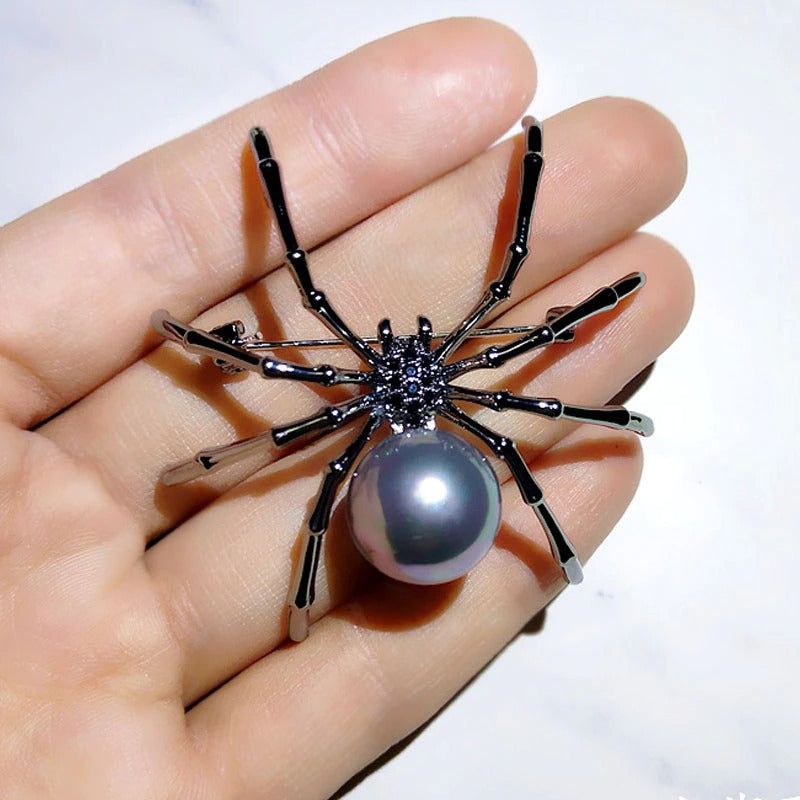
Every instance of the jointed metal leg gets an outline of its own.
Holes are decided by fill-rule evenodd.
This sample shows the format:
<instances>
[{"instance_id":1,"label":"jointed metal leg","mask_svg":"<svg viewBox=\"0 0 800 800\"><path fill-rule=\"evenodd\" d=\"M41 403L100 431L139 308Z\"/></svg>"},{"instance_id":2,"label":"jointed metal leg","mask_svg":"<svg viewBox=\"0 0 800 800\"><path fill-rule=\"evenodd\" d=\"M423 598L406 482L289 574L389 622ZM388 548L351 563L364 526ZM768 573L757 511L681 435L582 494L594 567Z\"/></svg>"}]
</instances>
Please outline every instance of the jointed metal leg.
<instances>
[{"instance_id":1,"label":"jointed metal leg","mask_svg":"<svg viewBox=\"0 0 800 800\"><path fill-rule=\"evenodd\" d=\"M427 317L420 315L417 319L418 324L417 335L424 348L429 349L433 338L433 331L431 322Z\"/></svg>"},{"instance_id":2,"label":"jointed metal leg","mask_svg":"<svg viewBox=\"0 0 800 800\"><path fill-rule=\"evenodd\" d=\"M162 473L160 481L166 485L174 485L193 480L213 472L218 468L241 460L253 453L260 452L268 448L272 443L271 430L261 434L221 446L203 449L192 458L169 468Z\"/></svg>"},{"instance_id":3,"label":"jointed metal leg","mask_svg":"<svg viewBox=\"0 0 800 800\"><path fill-rule=\"evenodd\" d=\"M348 446L340 457L329 463L317 500L308 523L308 530L304 536L301 557L293 579L288 598L289 614L289 635L293 641L302 641L307 637L309 624L309 611L315 596L315 581L321 550L322 538L328 527L332 506L337 490L346 477L358 456L382 421L378 416L371 416L358 435Z\"/></svg>"},{"instance_id":4,"label":"jointed metal leg","mask_svg":"<svg viewBox=\"0 0 800 800\"><path fill-rule=\"evenodd\" d=\"M344 402L328 406L310 416L272 429L272 436L276 445L284 446L315 431L328 431L335 430L373 407L374 401L369 393Z\"/></svg>"},{"instance_id":5,"label":"jointed metal leg","mask_svg":"<svg viewBox=\"0 0 800 800\"><path fill-rule=\"evenodd\" d=\"M319 384L327 386L345 383L369 384L369 373L359 371L338 369L328 365L319 365L311 367L292 363L269 356L262 356L230 343L211 333L195 328L176 319L163 309L152 314L151 323L154 329L163 336L181 345L189 352L210 357L224 362L242 370L252 371L268 378L290 379Z\"/></svg>"},{"instance_id":6,"label":"jointed metal leg","mask_svg":"<svg viewBox=\"0 0 800 800\"><path fill-rule=\"evenodd\" d=\"M595 315L613 308L624 298L642 287L645 282L645 274L637 272L624 277L608 287L602 288L589 297L554 318L547 324L540 326L522 337L503 346L492 346L474 356L455 362L448 367L448 376L450 380L460 375L473 370L500 367L510 359L526 353L534 349L552 344L568 331L574 329L577 325Z\"/></svg>"},{"instance_id":7,"label":"jointed metal leg","mask_svg":"<svg viewBox=\"0 0 800 800\"><path fill-rule=\"evenodd\" d=\"M273 155L268 137L263 129L255 127L250 130L251 148L257 164L264 194L273 211L286 249L287 262L303 299L304 306L313 312L324 324L353 350L367 363L374 366L378 359L378 354L360 337L354 333L338 315L325 296L313 283L307 263L307 254L299 247L286 204L279 166Z\"/></svg>"},{"instance_id":8,"label":"jointed metal leg","mask_svg":"<svg viewBox=\"0 0 800 800\"><path fill-rule=\"evenodd\" d=\"M380 342L382 351L384 355L388 354L394 339L394 337L390 321L388 318L383 318L378 325L378 341Z\"/></svg>"},{"instance_id":9,"label":"jointed metal leg","mask_svg":"<svg viewBox=\"0 0 800 800\"><path fill-rule=\"evenodd\" d=\"M442 362L461 344L472 328L476 326L499 304L510 296L512 284L529 252L528 241L538 185L543 165L541 124L531 116L523 118L525 150L521 165L521 176L514 237L508 248L499 279L491 283L482 299L460 324L448 335L434 352Z\"/></svg>"},{"instance_id":10,"label":"jointed metal leg","mask_svg":"<svg viewBox=\"0 0 800 800\"><path fill-rule=\"evenodd\" d=\"M568 583L574 584L581 582L583 576L581 564L574 549L544 500L543 493L513 441L493 431L474 420L451 402L447 402L438 412L470 432L490 447L495 454L506 462L525 502L533 508L548 538L553 556L558 563Z\"/></svg>"},{"instance_id":11,"label":"jointed metal leg","mask_svg":"<svg viewBox=\"0 0 800 800\"><path fill-rule=\"evenodd\" d=\"M451 385L448 389L449 399L472 402L498 411L511 410L520 410L554 419L562 419L600 425L621 430L630 430L642 436L651 436L654 431L653 422L649 417L629 410L622 406L614 405L598 407L587 407L564 404L556 398L540 398L519 396L506 391L481 391Z\"/></svg>"},{"instance_id":12,"label":"jointed metal leg","mask_svg":"<svg viewBox=\"0 0 800 800\"><path fill-rule=\"evenodd\" d=\"M160 478L165 485L173 485L189 481L211 473L222 467L235 463L252 454L266 449L272 444L283 446L312 432L321 431L326 434L340 427L370 409L372 405L370 395L363 395L348 401L327 407L316 414L282 426L278 426L261 434L224 445L203 449L192 458L167 469Z\"/></svg>"}]
</instances>

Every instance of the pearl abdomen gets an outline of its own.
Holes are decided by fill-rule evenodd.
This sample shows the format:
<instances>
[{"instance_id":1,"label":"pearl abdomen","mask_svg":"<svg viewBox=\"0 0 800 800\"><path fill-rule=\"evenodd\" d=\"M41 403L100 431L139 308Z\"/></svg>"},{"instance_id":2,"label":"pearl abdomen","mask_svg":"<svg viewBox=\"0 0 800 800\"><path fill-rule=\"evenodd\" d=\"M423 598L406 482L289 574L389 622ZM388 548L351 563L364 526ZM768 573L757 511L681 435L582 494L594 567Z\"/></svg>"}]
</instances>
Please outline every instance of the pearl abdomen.
<instances>
[{"instance_id":1,"label":"pearl abdomen","mask_svg":"<svg viewBox=\"0 0 800 800\"><path fill-rule=\"evenodd\" d=\"M350 482L348 508L351 534L357 546L366 559L387 576L406 582L420 584L438 584L454 580L469 571L491 548L499 527L501 516L500 492L497 479L488 461L479 451L459 437L437 430L416 429L393 435L371 449L360 463Z\"/></svg>"}]
</instances>

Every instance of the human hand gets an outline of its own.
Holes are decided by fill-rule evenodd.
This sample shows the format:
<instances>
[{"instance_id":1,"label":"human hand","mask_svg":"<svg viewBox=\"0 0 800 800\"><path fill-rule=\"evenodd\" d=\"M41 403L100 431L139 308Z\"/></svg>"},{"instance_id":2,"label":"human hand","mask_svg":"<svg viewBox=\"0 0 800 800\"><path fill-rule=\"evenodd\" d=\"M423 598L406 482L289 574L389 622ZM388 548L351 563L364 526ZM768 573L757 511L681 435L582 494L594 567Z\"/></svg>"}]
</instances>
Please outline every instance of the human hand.
<instances>
[{"instance_id":1,"label":"human hand","mask_svg":"<svg viewBox=\"0 0 800 800\"><path fill-rule=\"evenodd\" d=\"M232 318L256 319L265 336L317 337L322 329L299 303L245 146L250 125L267 125L279 156L297 233L311 255L314 277L359 332L390 314L396 331L412 330L418 313L430 315L437 331L452 327L494 275L513 225L519 140L483 151L521 116L533 92L535 71L526 47L508 30L483 21L451 20L406 31L361 49L300 82L130 163L0 230L2 422L0 428L0 787L4 797L203 798L322 797L432 715L564 585L538 524L500 464L505 519L496 546L465 580L443 587L414 587L377 579L358 557L346 534L342 512L334 513L320 576L312 637L300 646L287 646L284 606L297 541L326 463L339 454L353 433L346 429L287 457L272 450L265 470L250 462L184 487L158 486L159 471L212 443L249 435L313 411L338 393L287 383L230 378L158 341L147 329L150 312L161 305L207 329ZM662 352L684 326L691 302L691 281L681 256L659 240L633 232L672 201L685 176L683 148L673 128L656 112L632 101L603 99L573 108L545 122L545 168L527 261L497 324L535 323L552 306L572 302L628 273L642 268L649 282L633 301L581 327L573 344L469 382L532 394L601 404ZM491 422L515 439L583 560L597 547L632 497L641 467L638 444L632 435L508 414Z\"/></svg>"}]
</instances>

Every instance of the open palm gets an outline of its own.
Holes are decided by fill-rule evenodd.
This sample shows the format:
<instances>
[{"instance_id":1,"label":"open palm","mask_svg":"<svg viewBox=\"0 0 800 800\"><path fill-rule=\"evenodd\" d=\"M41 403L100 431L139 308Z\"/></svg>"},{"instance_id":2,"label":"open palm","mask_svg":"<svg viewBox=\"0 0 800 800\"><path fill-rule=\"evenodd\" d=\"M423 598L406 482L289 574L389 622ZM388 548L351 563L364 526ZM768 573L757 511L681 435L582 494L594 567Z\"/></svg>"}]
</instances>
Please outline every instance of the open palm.
<instances>
[{"instance_id":1,"label":"open palm","mask_svg":"<svg viewBox=\"0 0 800 800\"><path fill-rule=\"evenodd\" d=\"M513 223L519 139L486 148L521 116L533 93L536 71L526 46L509 30L481 20L451 20L415 28L364 47L299 82L136 160L0 230L0 742L0 793L3 797L224 799L324 797L438 709L564 585L541 530L504 467L498 464L505 511L497 546L465 579L442 587L412 587L377 577L355 552L339 509L327 535L310 639L288 646L284 604L297 545L324 468L354 434L346 429L290 454L273 451L195 484L166 487L157 482L163 468L210 444L247 436L307 414L346 392L221 374L213 366L160 343L147 326L151 310L162 306L206 329L239 317L270 338L320 336L325 330L300 304L245 143L251 125L267 125L280 158L295 227L311 257L314 276L355 330L365 335L387 314L397 331L412 330L420 312L448 331L495 274ZM686 165L679 136L660 114L634 101L602 98L568 110L545 122L545 168L528 259L497 324L529 324L634 270L646 271L649 283L633 300L581 326L574 344L483 376L484 385L593 405L605 402L667 347L685 324L691 303L691 279L682 258L664 242L634 231L669 204L682 186ZM639 445L632 435L509 413L491 423L514 437L584 561L613 526L634 492L640 469ZM325 358L350 367L347 353Z\"/></svg>"}]
</instances>

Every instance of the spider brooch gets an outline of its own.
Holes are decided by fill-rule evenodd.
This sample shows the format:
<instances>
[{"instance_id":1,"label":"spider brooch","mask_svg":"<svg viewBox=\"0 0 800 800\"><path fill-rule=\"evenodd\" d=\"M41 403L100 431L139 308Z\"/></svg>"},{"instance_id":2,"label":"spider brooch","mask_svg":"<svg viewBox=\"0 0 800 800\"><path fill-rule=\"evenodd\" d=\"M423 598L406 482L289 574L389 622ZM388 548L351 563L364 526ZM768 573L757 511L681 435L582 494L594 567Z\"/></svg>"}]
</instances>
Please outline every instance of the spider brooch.
<instances>
[{"instance_id":1,"label":"spider brooch","mask_svg":"<svg viewBox=\"0 0 800 800\"><path fill-rule=\"evenodd\" d=\"M327 365L307 366L275 358L270 351L289 346L331 345L332 341L267 342L245 335L244 325L238 320L206 332L178 321L162 309L152 316L154 330L192 353L211 357L226 372L250 370L265 378L286 379L324 385L358 384L367 390L347 401L331 405L313 415L233 443L200 451L193 459L166 470L161 481L171 485L196 478L274 444L281 447L312 434L324 435L366 415L362 428L340 456L329 464L303 538L302 551L289 591L289 636L297 642L306 638L323 536L328 526L335 495L375 431L386 421L393 433L364 454L349 484L348 517L352 537L364 557L387 576L411 583L432 584L448 582L465 574L488 552L496 536L501 518L499 483L486 457L461 437L436 429L436 415L446 418L474 436L507 464L525 502L532 508L547 535L553 555L569 584L582 581L582 568L575 551L543 497L543 493L513 441L474 420L455 403L464 401L498 411L516 409L553 419L565 419L628 430L647 437L654 431L651 419L618 406L590 407L567 405L554 398L521 397L506 391L478 391L451 382L474 370L496 368L532 350L572 340L577 324L612 307L644 285L643 273L632 273L574 305L550 309L544 325L507 329L480 329L479 324L510 296L512 285L529 251L528 243L532 214L543 164L541 124L530 116L523 119L524 145L515 230L498 277L468 315L448 335L434 336L430 321L420 315L416 335L394 335L388 318L378 324L377 337L368 340L354 333L312 281L305 251L299 247L288 213L278 164L264 130L255 126L249 135L266 200L271 207L286 249L286 261L305 305L337 336L333 343L350 347L367 367L352 371ZM473 356L450 359L469 336L513 334L511 342L487 347Z\"/></svg>"}]
</instances>

